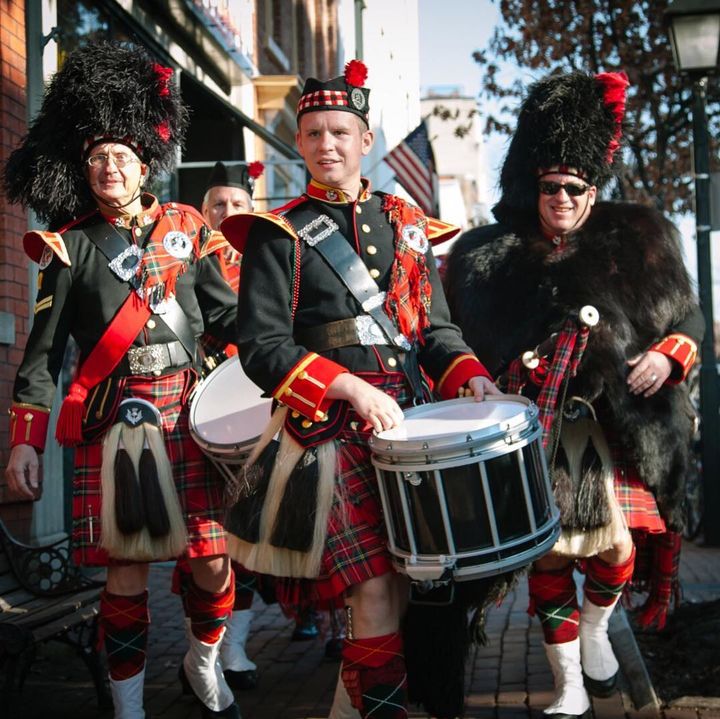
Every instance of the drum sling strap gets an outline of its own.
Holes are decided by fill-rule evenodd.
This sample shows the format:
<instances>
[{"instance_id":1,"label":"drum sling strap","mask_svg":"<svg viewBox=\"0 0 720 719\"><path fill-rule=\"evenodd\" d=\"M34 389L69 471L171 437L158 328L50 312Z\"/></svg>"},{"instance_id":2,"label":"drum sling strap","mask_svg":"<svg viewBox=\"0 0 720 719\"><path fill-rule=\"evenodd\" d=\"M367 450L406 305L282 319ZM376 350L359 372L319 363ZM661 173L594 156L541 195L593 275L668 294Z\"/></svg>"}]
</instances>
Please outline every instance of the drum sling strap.
<instances>
[{"instance_id":1,"label":"drum sling strap","mask_svg":"<svg viewBox=\"0 0 720 719\"><path fill-rule=\"evenodd\" d=\"M74 446L83 442L82 423L85 408L84 402L90 390L109 376L125 355L153 312L133 288L93 349L78 370L61 407L56 427L56 439L62 446ZM128 243L107 222L100 222L85 229L85 233L110 262L127 249ZM163 317L165 323L178 338L190 357L194 358L192 334L188 319L176 300L168 303L169 310Z\"/></svg>"},{"instance_id":2,"label":"drum sling strap","mask_svg":"<svg viewBox=\"0 0 720 719\"><path fill-rule=\"evenodd\" d=\"M319 216L313 211L300 209L292 213L292 224L301 228L296 232L308 246L314 247L359 304L363 311L370 315L380 328L390 344L402 351L398 357L405 376L413 392L414 405L424 402L424 390L415 347L401 334L383 308L384 296L365 264L340 231L336 223L326 215Z\"/></svg>"}]
</instances>

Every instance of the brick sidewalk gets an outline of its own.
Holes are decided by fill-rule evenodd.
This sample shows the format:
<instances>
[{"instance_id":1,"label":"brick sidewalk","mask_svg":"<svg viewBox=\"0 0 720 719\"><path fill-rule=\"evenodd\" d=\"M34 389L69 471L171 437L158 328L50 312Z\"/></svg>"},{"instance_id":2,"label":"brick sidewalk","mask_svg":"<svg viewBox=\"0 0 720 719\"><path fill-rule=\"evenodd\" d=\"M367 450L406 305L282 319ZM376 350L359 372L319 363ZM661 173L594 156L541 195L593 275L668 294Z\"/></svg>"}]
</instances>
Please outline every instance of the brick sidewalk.
<instances>
[{"instance_id":1,"label":"brick sidewalk","mask_svg":"<svg viewBox=\"0 0 720 719\"><path fill-rule=\"evenodd\" d=\"M510 718L528 717L539 719L552 694L552 676L542 648L542 635L538 621L527 616L527 586L523 580L498 608L489 611L487 630L489 645L476 649L469 659L468 676L467 718ZM328 716L339 665L324 658L324 641L290 642L292 625L275 606L267 607L258 602L247 652L258 664L260 680L258 689L236 695L244 719L321 719ZM180 604L169 591L171 567L159 564L151 570L151 630L145 696L147 714L155 719L197 719L200 713L194 701L182 695L176 675L186 646ZM31 670L22 694L0 704L0 719L70 719L111 718L112 711L98 712L94 692L83 664L66 645L44 645ZM681 578L684 588L684 601L698 601L720 597L720 549L704 549L688 543L682 553ZM594 719L642 719L662 716L666 719L720 719L720 708L691 708L678 706L660 713L649 706L640 712L633 709L628 681L622 678L617 693L609 699L594 701ZM423 712L411 711L410 718L424 717Z\"/></svg>"}]
</instances>

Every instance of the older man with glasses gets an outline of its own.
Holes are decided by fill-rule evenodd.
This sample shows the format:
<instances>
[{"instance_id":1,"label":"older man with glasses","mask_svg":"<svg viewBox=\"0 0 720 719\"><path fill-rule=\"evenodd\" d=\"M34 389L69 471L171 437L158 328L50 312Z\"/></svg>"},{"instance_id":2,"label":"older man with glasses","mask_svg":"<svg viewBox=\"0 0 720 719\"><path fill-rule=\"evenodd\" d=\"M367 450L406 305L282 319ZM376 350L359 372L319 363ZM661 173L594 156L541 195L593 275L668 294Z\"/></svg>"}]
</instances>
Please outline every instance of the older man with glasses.
<instances>
[{"instance_id":1,"label":"older man with glasses","mask_svg":"<svg viewBox=\"0 0 720 719\"><path fill-rule=\"evenodd\" d=\"M615 689L618 666L606 633L611 612L628 581L644 581L651 594L639 618L642 622L663 624L676 576L683 483L688 463L692 422L684 380L693 364L704 326L682 259L676 230L658 211L638 204L598 201L599 192L611 180L620 145L627 79L624 73L590 74L552 75L530 86L501 174L502 197L493 210L499 223L471 230L458 240L447 262L446 289L451 312L473 350L509 392L522 392L538 401L563 532L552 552L534 564L529 580L531 613L539 615L557 691L545 714L561 719L585 716L590 707L589 696L609 696ZM650 576L635 573L635 545L653 548ZM575 319L586 304L598 308L599 324L588 333ZM584 600L580 611L573 576L575 567L585 572ZM529 370L519 358L530 350Z\"/></svg>"}]
</instances>

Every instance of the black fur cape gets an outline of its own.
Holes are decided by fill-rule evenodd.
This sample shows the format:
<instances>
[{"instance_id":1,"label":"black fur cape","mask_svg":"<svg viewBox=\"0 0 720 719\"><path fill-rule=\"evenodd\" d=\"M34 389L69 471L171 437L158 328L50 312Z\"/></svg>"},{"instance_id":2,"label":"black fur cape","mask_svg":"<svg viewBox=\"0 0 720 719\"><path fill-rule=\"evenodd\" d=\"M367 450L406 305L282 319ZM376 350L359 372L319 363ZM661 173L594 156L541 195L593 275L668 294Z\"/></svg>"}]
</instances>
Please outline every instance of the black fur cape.
<instances>
[{"instance_id":1,"label":"black fur cape","mask_svg":"<svg viewBox=\"0 0 720 719\"><path fill-rule=\"evenodd\" d=\"M554 246L538 232L519 234L507 226L497 224L469 230L457 241L448 258L445 278L447 295L454 321L460 326L467 341L494 376L507 369L508 364L526 350L532 349L560 328L567 316L589 303L599 309L600 323L593 329L576 378L567 391L603 407L604 422L618 435L642 478L654 491L662 516L675 529L682 528L682 503L693 419L685 384L667 385L650 398L629 394L626 383L628 360L674 330L700 341L704 325L683 263L675 227L654 209L628 203L597 203L583 227L569 237L563 249L553 252Z\"/></svg>"}]
</instances>

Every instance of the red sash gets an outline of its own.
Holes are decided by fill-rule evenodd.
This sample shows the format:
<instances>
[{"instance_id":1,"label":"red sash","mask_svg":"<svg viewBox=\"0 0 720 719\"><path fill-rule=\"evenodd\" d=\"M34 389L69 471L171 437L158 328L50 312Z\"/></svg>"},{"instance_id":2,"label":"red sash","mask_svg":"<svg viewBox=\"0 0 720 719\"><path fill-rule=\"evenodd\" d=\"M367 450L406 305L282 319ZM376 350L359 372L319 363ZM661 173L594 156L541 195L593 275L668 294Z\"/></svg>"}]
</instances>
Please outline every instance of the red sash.
<instances>
[{"instance_id":1,"label":"red sash","mask_svg":"<svg viewBox=\"0 0 720 719\"><path fill-rule=\"evenodd\" d=\"M147 244L139 270L144 300L133 290L118 311L91 352L78 370L61 407L56 428L56 439L62 446L74 446L83 442L82 425L85 409L84 403L89 391L109 375L125 355L151 314L149 303L173 296L178 275L186 271L190 258L180 259L170 254L164 246L163 239L169 232L176 231L183 232L193 244L193 255L199 256L199 231L202 226L202 219L194 208L174 203L163 207L157 217L157 223Z\"/></svg>"},{"instance_id":2,"label":"red sash","mask_svg":"<svg viewBox=\"0 0 720 719\"><path fill-rule=\"evenodd\" d=\"M112 372L126 353L150 316L151 311L146 303L138 296L137 292L132 291L108 326L100 339L78 370L76 375L61 406L56 428L56 439L62 446L74 446L82 443L82 422L85 410L84 403L89 391Z\"/></svg>"}]
</instances>

